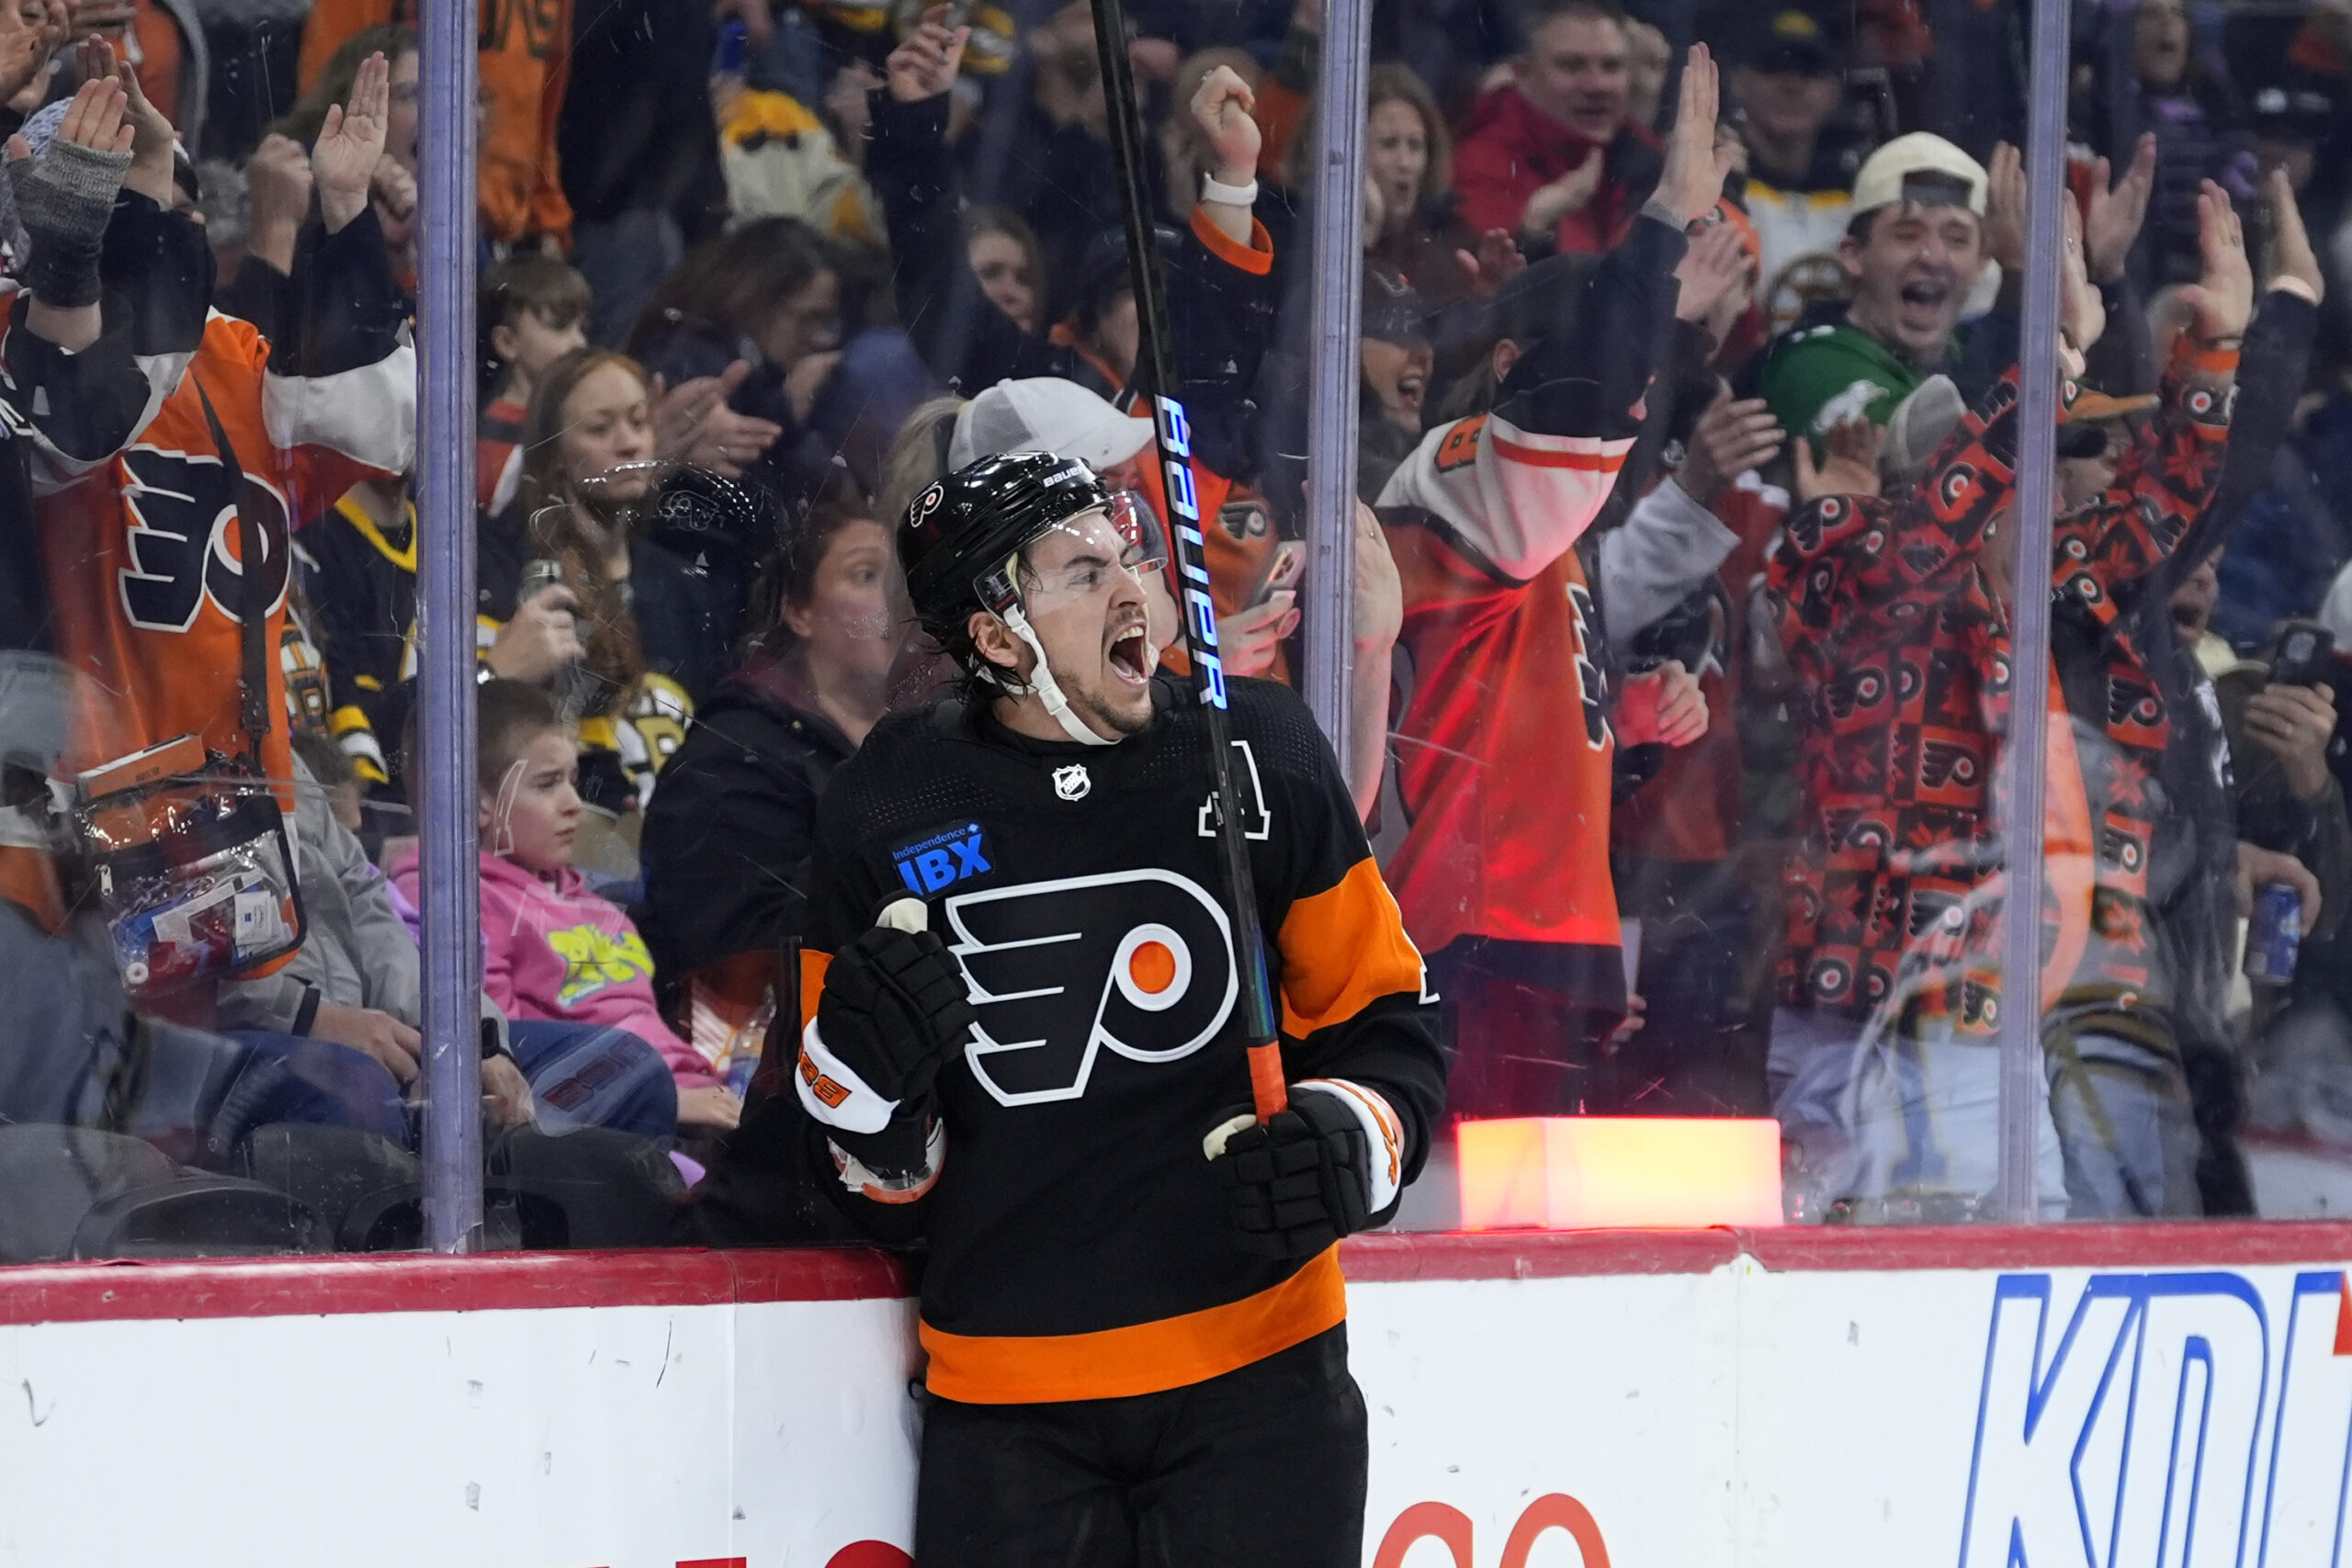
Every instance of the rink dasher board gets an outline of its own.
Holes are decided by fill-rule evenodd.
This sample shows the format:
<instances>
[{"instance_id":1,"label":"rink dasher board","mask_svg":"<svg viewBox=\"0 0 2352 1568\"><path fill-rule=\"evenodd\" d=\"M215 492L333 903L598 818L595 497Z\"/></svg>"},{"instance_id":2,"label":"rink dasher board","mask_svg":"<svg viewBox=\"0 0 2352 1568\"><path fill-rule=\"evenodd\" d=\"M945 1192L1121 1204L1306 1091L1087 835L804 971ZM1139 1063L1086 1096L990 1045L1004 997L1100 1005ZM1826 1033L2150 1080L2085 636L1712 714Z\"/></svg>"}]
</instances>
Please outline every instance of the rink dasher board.
<instances>
[{"instance_id":1,"label":"rink dasher board","mask_svg":"<svg viewBox=\"0 0 2352 1568\"><path fill-rule=\"evenodd\" d=\"M1883 1568L1891 1563L2108 1568L2109 1564L2319 1568L2339 1561L2352 1465L2352 1328L2345 1307L2352 1225L2326 1224L1890 1233L1712 1233L1381 1237L1350 1243L1351 1360L1371 1412L1373 1461L1364 1561L1380 1568L1681 1567ZM902 1269L875 1253L680 1254L43 1267L0 1272L0 1563L499 1568L670 1568L680 1563L893 1568L909 1541L918 1419L905 1386L920 1364Z\"/></svg>"}]
</instances>

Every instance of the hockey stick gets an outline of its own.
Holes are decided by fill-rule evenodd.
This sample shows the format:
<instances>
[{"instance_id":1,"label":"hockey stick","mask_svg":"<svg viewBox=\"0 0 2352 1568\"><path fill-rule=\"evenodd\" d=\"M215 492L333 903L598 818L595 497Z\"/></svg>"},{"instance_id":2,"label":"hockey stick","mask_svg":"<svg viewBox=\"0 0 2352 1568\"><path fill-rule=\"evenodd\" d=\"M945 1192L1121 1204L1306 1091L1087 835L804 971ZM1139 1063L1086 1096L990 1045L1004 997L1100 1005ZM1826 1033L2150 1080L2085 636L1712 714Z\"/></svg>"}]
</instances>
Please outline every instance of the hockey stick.
<instances>
[{"instance_id":1,"label":"hockey stick","mask_svg":"<svg viewBox=\"0 0 2352 1568\"><path fill-rule=\"evenodd\" d=\"M1142 162L1142 127L1128 51L1124 0L1091 0L1107 103L1107 130L1116 167L1138 323L1137 381L1152 397L1153 422L1170 522L1171 544L1182 588L1184 644L1207 738L1219 845L1233 935L1254 1110L1261 1122L1286 1108L1287 1096L1254 886L1233 776L1227 700L1192 468L1188 423L1174 389L1162 265L1154 240Z\"/></svg>"}]
</instances>

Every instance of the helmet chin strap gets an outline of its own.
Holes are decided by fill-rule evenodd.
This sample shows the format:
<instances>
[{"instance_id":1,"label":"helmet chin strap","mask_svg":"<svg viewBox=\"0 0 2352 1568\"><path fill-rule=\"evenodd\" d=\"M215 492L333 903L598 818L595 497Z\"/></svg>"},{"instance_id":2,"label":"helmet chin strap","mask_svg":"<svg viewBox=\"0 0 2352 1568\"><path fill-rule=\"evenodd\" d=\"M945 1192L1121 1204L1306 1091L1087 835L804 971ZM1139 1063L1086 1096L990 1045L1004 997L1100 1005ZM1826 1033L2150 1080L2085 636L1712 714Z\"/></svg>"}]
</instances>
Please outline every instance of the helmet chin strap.
<instances>
[{"instance_id":1,"label":"helmet chin strap","mask_svg":"<svg viewBox=\"0 0 2352 1568\"><path fill-rule=\"evenodd\" d=\"M995 677L1000 685L1015 696L1035 692L1051 716L1071 739L1087 745L1110 746L1117 741L1096 732L1070 710L1069 703L1052 671L1042 643L1017 604L1003 609L999 618L1033 650L1036 665L1028 683L1001 672Z\"/></svg>"}]
</instances>

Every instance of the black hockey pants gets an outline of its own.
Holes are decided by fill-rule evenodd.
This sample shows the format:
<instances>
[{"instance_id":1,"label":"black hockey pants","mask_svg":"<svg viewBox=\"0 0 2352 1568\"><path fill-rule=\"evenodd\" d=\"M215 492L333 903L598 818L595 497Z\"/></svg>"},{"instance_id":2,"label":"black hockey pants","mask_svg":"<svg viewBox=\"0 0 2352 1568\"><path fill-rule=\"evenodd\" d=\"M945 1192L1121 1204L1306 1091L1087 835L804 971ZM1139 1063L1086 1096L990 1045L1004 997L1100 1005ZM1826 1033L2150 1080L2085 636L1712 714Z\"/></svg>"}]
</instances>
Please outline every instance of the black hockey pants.
<instances>
[{"instance_id":1,"label":"black hockey pants","mask_svg":"<svg viewBox=\"0 0 2352 1568\"><path fill-rule=\"evenodd\" d=\"M1355 1568L1362 1562L1368 1450L1365 1404L1348 1371L1344 1325L1258 1362L1191 1387L1125 1398L1018 1405L973 1404L925 1397L916 1525L916 1562L923 1568Z\"/></svg>"}]
</instances>

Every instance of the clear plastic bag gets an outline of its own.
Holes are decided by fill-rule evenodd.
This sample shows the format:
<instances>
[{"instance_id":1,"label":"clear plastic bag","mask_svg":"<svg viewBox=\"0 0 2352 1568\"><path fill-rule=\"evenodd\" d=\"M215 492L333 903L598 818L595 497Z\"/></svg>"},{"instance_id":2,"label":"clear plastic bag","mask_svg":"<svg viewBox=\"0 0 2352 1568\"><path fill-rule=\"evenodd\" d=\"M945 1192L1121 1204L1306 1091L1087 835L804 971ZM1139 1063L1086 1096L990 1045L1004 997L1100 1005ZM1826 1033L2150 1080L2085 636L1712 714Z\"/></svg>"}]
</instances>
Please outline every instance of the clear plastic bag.
<instances>
[{"instance_id":1,"label":"clear plastic bag","mask_svg":"<svg viewBox=\"0 0 2352 1568\"><path fill-rule=\"evenodd\" d=\"M263 972L300 947L305 927L292 849L280 807L265 781L220 771L184 771L203 755L191 740L169 744L81 775L73 820L125 986L133 992L170 990L196 982L223 980Z\"/></svg>"}]
</instances>

